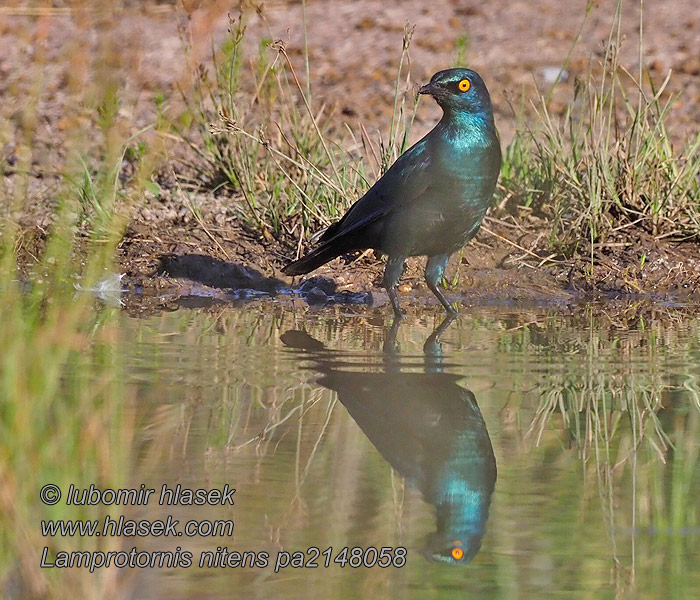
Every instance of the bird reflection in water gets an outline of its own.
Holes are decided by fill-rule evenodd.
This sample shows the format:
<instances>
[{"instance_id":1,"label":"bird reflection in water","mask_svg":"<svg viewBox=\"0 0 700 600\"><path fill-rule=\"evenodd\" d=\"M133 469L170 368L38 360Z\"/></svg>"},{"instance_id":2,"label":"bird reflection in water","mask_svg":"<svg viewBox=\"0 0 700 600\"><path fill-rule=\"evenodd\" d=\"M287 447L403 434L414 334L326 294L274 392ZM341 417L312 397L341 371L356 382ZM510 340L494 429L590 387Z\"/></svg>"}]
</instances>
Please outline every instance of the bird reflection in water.
<instances>
[{"instance_id":1,"label":"bird reflection in water","mask_svg":"<svg viewBox=\"0 0 700 600\"><path fill-rule=\"evenodd\" d=\"M285 332L281 338L284 344L299 351L312 362L312 368L323 375L317 383L337 392L338 398L371 442L396 471L412 486L420 490L426 500L436 508L437 530L429 535L422 554L432 561L454 565L468 564L480 550L496 479L496 463L487 428L473 393L456 383L462 376L446 373L439 337L454 319L448 316L424 343L422 365L399 354L396 339L399 323L398 318L387 332L379 372L367 370L368 363L353 362L351 356L330 350L305 332L294 330Z\"/></svg>"}]
</instances>

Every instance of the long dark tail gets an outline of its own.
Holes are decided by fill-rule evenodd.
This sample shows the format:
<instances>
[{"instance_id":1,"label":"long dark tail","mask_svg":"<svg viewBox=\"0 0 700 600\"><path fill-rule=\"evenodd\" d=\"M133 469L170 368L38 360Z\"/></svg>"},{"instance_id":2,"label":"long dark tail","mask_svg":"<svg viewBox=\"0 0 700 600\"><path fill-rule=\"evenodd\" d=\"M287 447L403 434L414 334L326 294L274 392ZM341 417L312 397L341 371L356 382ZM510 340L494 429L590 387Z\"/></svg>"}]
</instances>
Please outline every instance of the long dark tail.
<instances>
[{"instance_id":1,"label":"long dark tail","mask_svg":"<svg viewBox=\"0 0 700 600\"><path fill-rule=\"evenodd\" d=\"M299 275L309 273L317 268L349 250L341 245L337 244L324 244L303 257L289 264L282 269L283 273L289 275Z\"/></svg>"}]
</instances>

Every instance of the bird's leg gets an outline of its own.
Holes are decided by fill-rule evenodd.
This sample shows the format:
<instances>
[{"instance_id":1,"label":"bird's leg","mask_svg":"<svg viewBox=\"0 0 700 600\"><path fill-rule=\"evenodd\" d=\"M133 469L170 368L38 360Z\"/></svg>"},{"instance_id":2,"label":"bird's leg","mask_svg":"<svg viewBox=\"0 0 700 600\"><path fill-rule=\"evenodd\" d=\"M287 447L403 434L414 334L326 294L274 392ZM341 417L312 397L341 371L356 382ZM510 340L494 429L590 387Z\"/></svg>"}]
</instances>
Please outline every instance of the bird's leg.
<instances>
[{"instance_id":1,"label":"bird's leg","mask_svg":"<svg viewBox=\"0 0 700 600\"><path fill-rule=\"evenodd\" d=\"M456 314L457 312L453 306L449 302L437 285L444 273L449 257L447 254L433 255L428 258L424 274L426 282L430 290L432 291L449 314Z\"/></svg>"},{"instance_id":2,"label":"bird's leg","mask_svg":"<svg viewBox=\"0 0 700 600\"><path fill-rule=\"evenodd\" d=\"M396 288L395 287L391 287L386 289L393 308L396 318L400 320L404 317L406 313L401 309Z\"/></svg>"},{"instance_id":3,"label":"bird's leg","mask_svg":"<svg viewBox=\"0 0 700 600\"><path fill-rule=\"evenodd\" d=\"M405 314L400 307L397 293L396 286L403 272L404 268L405 257L399 257L389 258L385 270L383 278L383 284L388 294L395 314L398 319L402 318Z\"/></svg>"}]
</instances>

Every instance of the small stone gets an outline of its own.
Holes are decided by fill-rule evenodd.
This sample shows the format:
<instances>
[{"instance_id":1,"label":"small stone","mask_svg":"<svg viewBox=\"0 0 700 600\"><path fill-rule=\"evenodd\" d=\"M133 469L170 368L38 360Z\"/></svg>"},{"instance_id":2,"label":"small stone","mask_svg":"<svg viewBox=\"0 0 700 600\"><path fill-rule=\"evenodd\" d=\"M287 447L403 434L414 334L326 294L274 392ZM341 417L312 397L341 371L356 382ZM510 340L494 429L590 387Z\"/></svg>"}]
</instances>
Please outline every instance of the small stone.
<instances>
[{"instance_id":1,"label":"small stone","mask_svg":"<svg viewBox=\"0 0 700 600\"><path fill-rule=\"evenodd\" d=\"M319 276L315 276L306 280L300 285L299 290L302 293L309 293L314 289L318 289L326 295L331 295L335 293L337 288L336 282L327 277Z\"/></svg>"},{"instance_id":2,"label":"small stone","mask_svg":"<svg viewBox=\"0 0 700 600\"><path fill-rule=\"evenodd\" d=\"M333 300L339 303L346 304L372 304L372 297L371 292L353 292L349 290L345 290L334 296Z\"/></svg>"},{"instance_id":3,"label":"small stone","mask_svg":"<svg viewBox=\"0 0 700 600\"><path fill-rule=\"evenodd\" d=\"M569 74L567 70L563 70L557 66L549 66L543 67L540 71L540 75L546 83L553 83L557 81L557 79L561 82L565 82L569 79Z\"/></svg>"},{"instance_id":4,"label":"small stone","mask_svg":"<svg viewBox=\"0 0 700 600\"><path fill-rule=\"evenodd\" d=\"M324 304L328 302L328 295L321 289L317 287L313 287L306 295L305 298L306 302L310 305L317 305Z\"/></svg>"}]
</instances>

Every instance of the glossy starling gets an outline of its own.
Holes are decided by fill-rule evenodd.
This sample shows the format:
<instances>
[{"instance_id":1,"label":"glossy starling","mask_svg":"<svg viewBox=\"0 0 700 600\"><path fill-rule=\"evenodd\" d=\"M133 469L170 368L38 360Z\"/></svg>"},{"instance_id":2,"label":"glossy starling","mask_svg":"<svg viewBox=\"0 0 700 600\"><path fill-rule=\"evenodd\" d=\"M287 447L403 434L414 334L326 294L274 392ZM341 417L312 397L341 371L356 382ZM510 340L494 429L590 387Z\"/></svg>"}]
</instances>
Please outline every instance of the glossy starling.
<instances>
[{"instance_id":1,"label":"glossy starling","mask_svg":"<svg viewBox=\"0 0 700 600\"><path fill-rule=\"evenodd\" d=\"M426 255L425 279L428 286L449 313L456 312L438 287L450 255L468 242L477 233L492 197L501 166L501 152L489 94L481 77L472 69L456 68L437 72L428 84L420 88L419 93L433 96L443 111L442 119L426 136L404 153L370 189L363 197L353 204L341 220L331 225L323 234L316 249L282 269L288 275L305 274L346 252L371 248L388 256L383 281L396 315L402 315L395 287L403 272L406 257Z\"/></svg>"}]
</instances>

